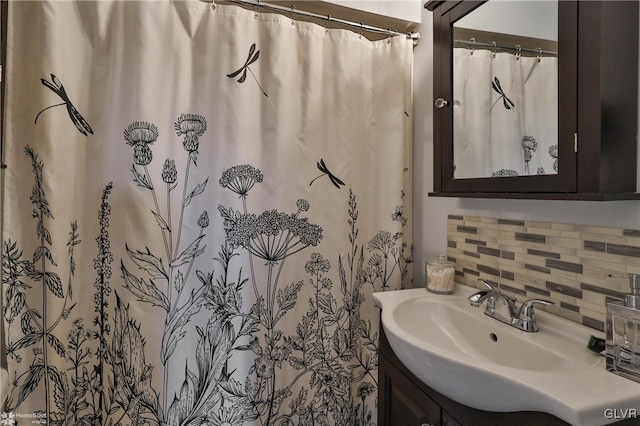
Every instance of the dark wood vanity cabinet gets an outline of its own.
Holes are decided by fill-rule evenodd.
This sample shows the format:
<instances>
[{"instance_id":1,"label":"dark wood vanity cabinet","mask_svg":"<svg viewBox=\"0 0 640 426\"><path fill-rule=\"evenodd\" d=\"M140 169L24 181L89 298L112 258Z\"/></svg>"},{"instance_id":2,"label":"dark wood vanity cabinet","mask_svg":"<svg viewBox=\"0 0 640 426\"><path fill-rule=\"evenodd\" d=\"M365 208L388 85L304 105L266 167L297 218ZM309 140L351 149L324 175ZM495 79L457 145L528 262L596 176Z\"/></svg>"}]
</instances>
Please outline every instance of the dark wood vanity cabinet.
<instances>
[{"instance_id":1,"label":"dark wood vanity cabinet","mask_svg":"<svg viewBox=\"0 0 640 426\"><path fill-rule=\"evenodd\" d=\"M448 413L404 373L400 370L385 356L381 356L379 360L379 401L383 401L379 405L379 426L407 425L426 426L463 426Z\"/></svg>"},{"instance_id":2,"label":"dark wood vanity cabinet","mask_svg":"<svg viewBox=\"0 0 640 426\"><path fill-rule=\"evenodd\" d=\"M456 402L440 394L423 383L408 370L397 357L391 348L381 326L380 328L378 387L378 426L385 426L543 426L566 426L570 424L548 413L530 412L495 413L474 409ZM640 419L627 419L614 424L618 426L640 425Z\"/></svg>"},{"instance_id":3,"label":"dark wood vanity cabinet","mask_svg":"<svg viewBox=\"0 0 640 426\"><path fill-rule=\"evenodd\" d=\"M559 1L557 45L558 57L558 109L557 174L504 177L454 178L453 119L453 34L455 22L484 6L484 1L433 0L426 3L425 7L433 12L434 62L434 101L439 98L448 102L446 106L434 109L434 188L430 196L586 200L640 199L636 186L637 175L638 89L638 1Z\"/></svg>"},{"instance_id":4,"label":"dark wood vanity cabinet","mask_svg":"<svg viewBox=\"0 0 640 426\"><path fill-rule=\"evenodd\" d=\"M380 411L379 418L379 425L434 425L442 425L441 407L389 361L385 356L379 358L379 407Z\"/></svg>"}]
</instances>

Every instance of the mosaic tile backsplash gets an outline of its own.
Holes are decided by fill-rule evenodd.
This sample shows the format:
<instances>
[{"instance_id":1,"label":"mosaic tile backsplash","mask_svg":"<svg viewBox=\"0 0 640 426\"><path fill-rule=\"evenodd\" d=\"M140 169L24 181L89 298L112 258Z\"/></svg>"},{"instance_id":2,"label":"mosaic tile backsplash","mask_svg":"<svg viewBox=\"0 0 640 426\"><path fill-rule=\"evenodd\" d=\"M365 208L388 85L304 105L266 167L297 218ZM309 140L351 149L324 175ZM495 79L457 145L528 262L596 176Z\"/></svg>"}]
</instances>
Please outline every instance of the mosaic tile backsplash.
<instances>
[{"instance_id":1,"label":"mosaic tile backsplash","mask_svg":"<svg viewBox=\"0 0 640 426\"><path fill-rule=\"evenodd\" d=\"M622 299L629 288L629 278L608 277L610 274L629 273L640 273L640 230L606 227L468 216L448 215L448 241L447 256L449 261L455 263L458 282L480 288L484 287L476 281L481 278L495 285L499 284L502 291L517 298L519 303L530 298L541 298L554 301L556 306L540 307L547 311L603 332L607 301Z\"/></svg>"}]
</instances>

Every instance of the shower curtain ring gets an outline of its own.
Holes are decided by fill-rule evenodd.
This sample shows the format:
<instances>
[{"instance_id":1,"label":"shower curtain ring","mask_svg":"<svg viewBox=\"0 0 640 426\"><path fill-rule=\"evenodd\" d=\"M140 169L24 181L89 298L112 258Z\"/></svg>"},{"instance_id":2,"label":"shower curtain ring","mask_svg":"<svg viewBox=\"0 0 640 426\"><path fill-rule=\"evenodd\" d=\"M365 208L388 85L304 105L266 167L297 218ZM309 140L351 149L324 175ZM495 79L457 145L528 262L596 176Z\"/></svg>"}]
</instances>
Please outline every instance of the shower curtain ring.
<instances>
[{"instance_id":1,"label":"shower curtain ring","mask_svg":"<svg viewBox=\"0 0 640 426\"><path fill-rule=\"evenodd\" d=\"M516 56L516 60L519 60L521 56L521 53L522 49L521 45L515 45L517 51Z\"/></svg>"},{"instance_id":2,"label":"shower curtain ring","mask_svg":"<svg viewBox=\"0 0 640 426\"><path fill-rule=\"evenodd\" d=\"M537 58L537 62L540 62L541 60L542 50L539 46L537 49L536 47L537 54L538 52Z\"/></svg>"},{"instance_id":3,"label":"shower curtain ring","mask_svg":"<svg viewBox=\"0 0 640 426\"><path fill-rule=\"evenodd\" d=\"M329 34L330 27L329 25L333 18L332 17L330 14L328 14L325 20L326 21L323 25L325 28L325 34Z\"/></svg>"},{"instance_id":4,"label":"shower curtain ring","mask_svg":"<svg viewBox=\"0 0 640 426\"><path fill-rule=\"evenodd\" d=\"M497 43L494 41L491 42L492 48L491 47L492 56L494 59L496 56L496 51Z\"/></svg>"},{"instance_id":5,"label":"shower curtain ring","mask_svg":"<svg viewBox=\"0 0 640 426\"><path fill-rule=\"evenodd\" d=\"M294 25L295 25L295 20L294 16L296 7L295 5L291 5L290 7L291 13L290 20L291 18L291 24Z\"/></svg>"},{"instance_id":6,"label":"shower curtain ring","mask_svg":"<svg viewBox=\"0 0 640 426\"><path fill-rule=\"evenodd\" d=\"M474 54L476 39L472 37L471 39L470 37L471 50L470 55L472 55Z\"/></svg>"}]
</instances>

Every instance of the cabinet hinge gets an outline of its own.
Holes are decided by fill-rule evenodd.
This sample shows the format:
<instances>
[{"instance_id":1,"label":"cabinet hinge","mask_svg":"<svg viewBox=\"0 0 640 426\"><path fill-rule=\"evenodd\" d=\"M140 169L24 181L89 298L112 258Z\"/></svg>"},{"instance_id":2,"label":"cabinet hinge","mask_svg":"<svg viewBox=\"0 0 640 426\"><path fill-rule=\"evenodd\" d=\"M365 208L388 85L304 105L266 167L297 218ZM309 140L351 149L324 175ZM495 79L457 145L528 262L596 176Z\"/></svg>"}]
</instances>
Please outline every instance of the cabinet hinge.
<instances>
[{"instance_id":1,"label":"cabinet hinge","mask_svg":"<svg viewBox=\"0 0 640 426\"><path fill-rule=\"evenodd\" d=\"M577 153L578 151L578 132L574 133L574 152Z\"/></svg>"}]
</instances>

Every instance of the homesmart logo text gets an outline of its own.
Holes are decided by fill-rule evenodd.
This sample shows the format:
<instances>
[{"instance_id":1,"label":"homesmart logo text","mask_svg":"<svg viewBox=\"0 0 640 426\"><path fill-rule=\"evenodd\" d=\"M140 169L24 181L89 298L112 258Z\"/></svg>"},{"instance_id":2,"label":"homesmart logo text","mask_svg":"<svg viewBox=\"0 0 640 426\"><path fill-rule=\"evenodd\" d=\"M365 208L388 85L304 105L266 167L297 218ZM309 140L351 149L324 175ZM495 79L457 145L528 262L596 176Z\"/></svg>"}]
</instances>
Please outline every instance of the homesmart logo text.
<instances>
[{"instance_id":1,"label":"homesmart logo text","mask_svg":"<svg viewBox=\"0 0 640 426\"><path fill-rule=\"evenodd\" d=\"M28 413L8 412L0 413L0 426L17 426L20 424L30 423L33 424L46 424L47 417L46 413L40 412Z\"/></svg>"}]
</instances>

